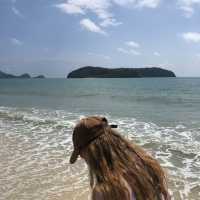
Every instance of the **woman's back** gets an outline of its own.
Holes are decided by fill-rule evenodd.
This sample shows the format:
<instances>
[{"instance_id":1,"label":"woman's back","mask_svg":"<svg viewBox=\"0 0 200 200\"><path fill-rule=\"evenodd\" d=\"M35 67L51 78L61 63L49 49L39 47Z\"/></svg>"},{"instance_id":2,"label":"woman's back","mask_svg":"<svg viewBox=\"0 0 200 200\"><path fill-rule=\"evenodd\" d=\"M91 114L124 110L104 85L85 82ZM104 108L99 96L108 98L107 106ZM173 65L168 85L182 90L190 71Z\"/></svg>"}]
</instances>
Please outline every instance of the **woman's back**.
<instances>
[{"instance_id":1,"label":"woman's back","mask_svg":"<svg viewBox=\"0 0 200 200\"><path fill-rule=\"evenodd\" d=\"M141 147L131 143L112 129L113 126L108 124L107 118L95 117L89 117L84 119L75 127L73 135L74 151L70 160L71 163L75 162L79 154L86 162L89 169L90 179L90 183L92 190L92 199L95 200L148 200L169 200L170 198L167 190L165 174L163 170L157 161L143 150Z\"/></svg>"},{"instance_id":2,"label":"woman's back","mask_svg":"<svg viewBox=\"0 0 200 200\"><path fill-rule=\"evenodd\" d=\"M122 199L125 200L136 200L135 195L130 186L127 182L123 179L124 184L126 188L126 189L125 193L127 194L126 199ZM92 199L95 200L103 200L106 198L104 198L102 193L100 193L97 189L98 186L95 186L92 193L93 194Z\"/></svg>"}]
</instances>

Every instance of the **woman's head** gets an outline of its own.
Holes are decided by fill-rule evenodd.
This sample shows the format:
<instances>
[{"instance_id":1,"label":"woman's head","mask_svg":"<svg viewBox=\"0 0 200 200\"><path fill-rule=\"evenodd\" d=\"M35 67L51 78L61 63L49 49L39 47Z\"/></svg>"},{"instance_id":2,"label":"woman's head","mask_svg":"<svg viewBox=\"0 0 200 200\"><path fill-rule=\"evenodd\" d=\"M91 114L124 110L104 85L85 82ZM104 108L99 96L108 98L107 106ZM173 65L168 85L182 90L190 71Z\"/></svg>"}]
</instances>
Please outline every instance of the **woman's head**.
<instances>
[{"instance_id":1,"label":"woman's head","mask_svg":"<svg viewBox=\"0 0 200 200\"><path fill-rule=\"evenodd\" d=\"M98 137L106 132L106 129L111 128L115 128L118 126L114 125L108 125L108 122L106 118L104 117L91 116L91 117L84 118L79 121L75 127L73 133L73 140L74 150L70 158L70 163L73 164L77 159L80 154L90 143L98 138Z\"/></svg>"},{"instance_id":2,"label":"woman's head","mask_svg":"<svg viewBox=\"0 0 200 200\"><path fill-rule=\"evenodd\" d=\"M165 174L164 173L158 162L149 155L142 149L136 145L132 144L121 136L115 131L112 129L113 125L109 125L107 119L103 117L89 117L81 120L74 129L73 135L74 151L69 162L74 163L79 154L84 158L89 168L91 188L94 188L93 196L95 200L95 192L100 193L103 197L106 200L130 199L128 190L125 183L128 183L135 195L136 199L142 200L144 199L151 200L168 199L168 194L166 186Z\"/></svg>"}]
</instances>

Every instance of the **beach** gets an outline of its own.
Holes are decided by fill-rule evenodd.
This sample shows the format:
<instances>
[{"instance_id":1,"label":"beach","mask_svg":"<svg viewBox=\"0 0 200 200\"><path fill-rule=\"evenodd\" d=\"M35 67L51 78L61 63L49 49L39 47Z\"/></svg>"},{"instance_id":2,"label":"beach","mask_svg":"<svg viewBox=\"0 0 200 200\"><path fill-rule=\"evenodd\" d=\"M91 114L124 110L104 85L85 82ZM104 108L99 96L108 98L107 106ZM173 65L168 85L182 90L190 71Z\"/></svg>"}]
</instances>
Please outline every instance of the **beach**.
<instances>
[{"instance_id":1,"label":"beach","mask_svg":"<svg viewBox=\"0 0 200 200\"><path fill-rule=\"evenodd\" d=\"M64 200L89 199L89 184L87 166L80 158L74 165L69 165L69 158L73 148L71 139L73 126L81 117L92 115L106 116L109 121L118 125L118 130L123 136L140 145L158 160L165 169L168 176L170 192L173 200L200 200L200 92L200 78L142 78L136 79L132 78L122 79L91 79L62 79L20 80L16 79L0 80L0 177L0 200Z\"/></svg>"}]
</instances>

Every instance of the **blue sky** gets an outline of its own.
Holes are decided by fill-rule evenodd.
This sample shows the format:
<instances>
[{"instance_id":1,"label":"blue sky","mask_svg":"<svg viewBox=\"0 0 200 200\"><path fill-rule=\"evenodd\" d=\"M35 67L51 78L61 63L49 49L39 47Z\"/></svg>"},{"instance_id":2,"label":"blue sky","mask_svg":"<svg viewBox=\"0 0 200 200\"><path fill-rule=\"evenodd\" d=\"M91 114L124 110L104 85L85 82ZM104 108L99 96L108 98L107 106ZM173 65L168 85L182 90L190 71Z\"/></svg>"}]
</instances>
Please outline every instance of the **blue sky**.
<instances>
[{"instance_id":1,"label":"blue sky","mask_svg":"<svg viewBox=\"0 0 200 200\"><path fill-rule=\"evenodd\" d=\"M158 66L172 70L179 76L200 76L200 0L67 0L37 0L33 1L29 0L0 0L0 69L9 73L21 74L27 72L33 75L42 74L51 77L65 77L71 70L82 66L89 65L111 67L139 67Z\"/></svg>"}]
</instances>

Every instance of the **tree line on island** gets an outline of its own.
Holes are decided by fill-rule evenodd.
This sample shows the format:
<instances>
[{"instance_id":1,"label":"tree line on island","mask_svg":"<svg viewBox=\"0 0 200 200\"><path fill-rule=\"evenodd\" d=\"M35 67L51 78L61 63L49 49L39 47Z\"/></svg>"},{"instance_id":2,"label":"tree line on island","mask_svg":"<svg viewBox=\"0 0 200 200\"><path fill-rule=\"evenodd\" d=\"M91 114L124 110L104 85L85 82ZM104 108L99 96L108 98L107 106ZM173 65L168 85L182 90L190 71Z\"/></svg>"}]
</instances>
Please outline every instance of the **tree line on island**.
<instances>
[{"instance_id":1,"label":"tree line on island","mask_svg":"<svg viewBox=\"0 0 200 200\"><path fill-rule=\"evenodd\" d=\"M32 77L27 73L25 73L21 75L17 76L17 75L10 74L0 71L0 78L8 79L17 78L23 79L38 78L45 78L45 76L44 75L40 75Z\"/></svg>"},{"instance_id":2,"label":"tree line on island","mask_svg":"<svg viewBox=\"0 0 200 200\"><path fill-rule=\"evenodd\" d=\"M144 68L109 68L97 67L87 66L85 67L79 68L73 71L68 74L67 78L133 78L152 77L176 77L175 73L169 70L164 69L156 67Z\"/></svg>"},{"instance_id":3,"label":"tree line on island","mask_svg":"<svg viewBox=\"0 0 200 200\"><path fill-rule=\"evenodd\" d=\"M156 67L144 68L107 68L101 67L85 66L87 67L82 67L74 70L70 72L67 76L67 78L133 78L152 77L176 77L175 73L169 70L164 69ZM45 76L44 75L40 75L32 77L27 73L20 75L19 76L10 74L0 71L0 78L4 78L8 79L15 78L23 79L38 78L45 78Z\"/></svg>"}]
</instances>

